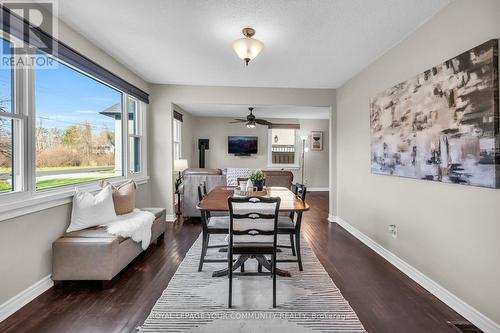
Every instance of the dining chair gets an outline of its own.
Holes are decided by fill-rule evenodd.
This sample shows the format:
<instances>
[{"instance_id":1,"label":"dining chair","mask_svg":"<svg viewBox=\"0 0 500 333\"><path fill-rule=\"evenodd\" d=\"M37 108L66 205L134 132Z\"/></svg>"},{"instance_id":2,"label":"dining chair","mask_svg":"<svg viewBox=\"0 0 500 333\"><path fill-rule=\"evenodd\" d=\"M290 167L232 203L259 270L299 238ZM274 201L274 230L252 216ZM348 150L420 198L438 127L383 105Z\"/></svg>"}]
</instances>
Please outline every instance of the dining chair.
<instances>
[{"instance_id":1,"label":"dining chair","mask_svg":"<svg viewBox=\"0 0 500 333\"><path fill-rule=\"evenodd\" d=\"M252 196L250 197L228 197L228 203L230 215L229 232L228 257L227 261L228 265L229 290L228 307L232 308L232 293L233 255L256 256L260 256L271 255L271 272L273 283L273 308L276 308L276 259L279 209L280 205L280 198L267 198Z\"/></svg>"},{"instance_id":2,"label":"dining chair","mask_svg":"<svg viewBox=\"0 0 500 333\"><path fill-rule=\"evenodd\" d=\"M202 271L203 264L207 262L225 262L228 260L222 259L206 259L207 250L210 248L222 248L227 247L227 244L219 245L209 245L210 235L217 234L222 234L227 235L229 232L229 215L221 216L211 216L210 212L201 210L202 234L202 248L198 270L199 272ZM198 186L198 196L200 203L206 195L206 187L203 183Z\"/></svg>"},{"instance_id":3,"label":"dining chair","mask_svg":"<svg viewBox=\"0 0 500 333\"><path fill-rule=\"evenodd\" d=\"M292 212L286 216L280 215L278 221L278 234L288 234L290 238L290 245L278 245L279 248L291 248L292 252L292 255L297 257L297 259L281 259L277 262L297 262L301 272L303 269L301 257L300 242L300 235L302 216L302 212ZM292 189L295 195L299 197L303 202L305 202L307 191L307 187L303 184L297 183L292 185Z\"/></svg>"}]
</instances>

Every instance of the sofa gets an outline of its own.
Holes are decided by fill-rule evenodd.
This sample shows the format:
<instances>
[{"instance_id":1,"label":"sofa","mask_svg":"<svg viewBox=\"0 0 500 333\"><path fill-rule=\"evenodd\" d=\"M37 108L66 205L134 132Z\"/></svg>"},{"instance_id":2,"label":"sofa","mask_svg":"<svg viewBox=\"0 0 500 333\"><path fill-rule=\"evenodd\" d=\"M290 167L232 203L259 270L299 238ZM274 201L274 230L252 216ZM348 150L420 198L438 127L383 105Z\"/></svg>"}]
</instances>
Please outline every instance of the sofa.
<instances>
[{"instance_id":1,"label":"sofa","mask_svg":"<svg viewBox=\"0 0 500 333\"><path fill-rule=\"evenodd\" d=\"M207 192L217 186L226 186L227 184L226 176L224 171L220 169L193 168L189 168L183 171L183 184L180 191L183 197L181 210L184 217L200 217L200 212L196 207L198 203L198 186L205 182L207 187ZM293 174L291 171L281 170L263 170L266 178L265 182L265 186L275 186L291 188L293 181Z\"/></svg>"},{"instance_id":2,"label":"sofa","mask_svg":"<svg viewBox=\"0 0 500 333\"><path fill-rule=\"evenodd\" d=\"M53 253L52 264L52 278L56 285L61 285L63 281L76 280L98 280L103 281L103 287L110 281L137 256L143 251L141 245L131 239L112 235L106 232L105 227L94 227L86 229L67 233L55 241L52 246ZM159 238L163 237L165 229L165 209L159 208L143 208L142 210L149 211L155 215L155 219L152 225L152 230L151 243L157 242Z\"/></svg>"}]
</instances>

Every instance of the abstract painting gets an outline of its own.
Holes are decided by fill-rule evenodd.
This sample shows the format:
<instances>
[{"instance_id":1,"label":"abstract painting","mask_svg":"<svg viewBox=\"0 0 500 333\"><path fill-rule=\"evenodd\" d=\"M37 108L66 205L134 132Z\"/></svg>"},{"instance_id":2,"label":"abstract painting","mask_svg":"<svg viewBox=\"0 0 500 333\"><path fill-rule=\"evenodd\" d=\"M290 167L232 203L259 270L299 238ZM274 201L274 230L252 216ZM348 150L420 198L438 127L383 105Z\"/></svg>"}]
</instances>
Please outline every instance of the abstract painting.
<instances>
[{"instance_id":1,"label":"abstract painting","mask_svg":"<svg viewBox=\"0 0 500 333\"><path fill-rule=\"evenodd\" d=\"M371 169L372 173L494 188L500 188L499 117L498 97L499 91L498 80L498 39L493 39L430 69L406 81L400 83L374 96L370 101L371 141Z\"/></svg>"}]
</instances>

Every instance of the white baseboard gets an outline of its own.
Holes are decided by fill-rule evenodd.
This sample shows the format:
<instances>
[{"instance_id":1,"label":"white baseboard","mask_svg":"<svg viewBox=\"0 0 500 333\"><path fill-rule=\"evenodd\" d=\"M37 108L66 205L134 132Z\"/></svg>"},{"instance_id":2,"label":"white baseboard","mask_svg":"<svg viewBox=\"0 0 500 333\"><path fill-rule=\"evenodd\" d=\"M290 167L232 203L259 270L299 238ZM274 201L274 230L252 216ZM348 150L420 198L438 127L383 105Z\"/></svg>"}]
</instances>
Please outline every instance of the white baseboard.
<instances>
[{"instance_id":1,"label":"white baseboard","mask_svg":"<svg viewBox=\"0 0 500 333\"><path fill-rule=\"evenodd\" d=\"M336 222L351 234L377 253L409 277L446 304L473 324L486 333L500 333L500 325L496 323L492 320L462 300L421 272L376 242L341 218L337 216L330 215L328 219L331 222Z\"/></svg>"},{"instance_id":2,"label":"white baseboard","mask_svg":"<svg viewBox=\"0 0 500 333\"><path fill-rule=\"evenodd\" d=\"M175 222L177 218L178 217L174 214L167 214L166 217L166 222Z\"/></svg>"},{"instance_id":3,"label":"white baseboard","mask_svg":"<svg viewBox=\"0 0 500 333\"><path fill-rule=\"evenodd\" d=\"M317 192L321 191L328 192L329 190L329 188L327 187L307 187L307 191L310 192Z\"/></svg>"},{"instance_id":4,"label":"white baseboard","mask_svg":"<svg viewBox=\"0 0 500 333\"><path fill-rule=\"evenodd\" d=\"M4 320L11 315L20 309L41 294L52 287L54 283L51 279L51 275L48 275L5 302L0 305L0 322Z\"/></svg>"}]
</instances>

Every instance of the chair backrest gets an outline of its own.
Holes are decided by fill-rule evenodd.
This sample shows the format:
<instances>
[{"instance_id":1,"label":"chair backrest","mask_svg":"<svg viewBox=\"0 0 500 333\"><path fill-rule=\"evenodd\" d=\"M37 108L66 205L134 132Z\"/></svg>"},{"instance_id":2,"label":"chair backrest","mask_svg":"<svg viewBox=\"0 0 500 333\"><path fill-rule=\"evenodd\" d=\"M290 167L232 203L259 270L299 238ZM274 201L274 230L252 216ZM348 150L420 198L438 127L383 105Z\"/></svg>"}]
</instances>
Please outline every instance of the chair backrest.
<instances>
[{"instance_id":1,"label":"chair backrest","mask_svg":"<svg viewBox=\"0 0 500 333\"><path fill-rule=\"evenodd\" d=\"M302 201L305 202L305 200L307 192L307 187L303 184L297 183L292 185L292 188L295 195L301 198ZM294 219L294 212L291 212L290 214L290 218Z\"/></svg>"},{"instance_id":2,"label":"chair backrest","mask_svg":"<svg viewBox=\"0 0 500 333\"><path fill-rule=\"evenodd\" d=\"M306 196L307 192L307 187L303 184L297 183L293 185L293 189L294 193L302 199L302 201L305 201Z\"/></svg>"},{"instance_id":3,"label":"chair backrest","mask_svg":"<svg viewBox=\"0 0 500 333\"><path fill-rule=\"evenodd\" d=\"M203 181L202 186L203 184L203 193L205 197L208 193L207 188L207 181Z\"/></svg>"},{"instance_id":4,"label":"chair backrest","mask_svg":"<svg viewBox=\"0 0 500 333\"><path fill-rule=\"evenodd\" d=\"M199 184L198 187L198 199L200 203L206 195L206 194L204 190L205 187L204 184Z\"/></svg>"},{"instance_id":5,"label":"chair backrest","mask_svg":"<svg viewBox=\"0 0 500 333\"><path fill-rule=\"evenodd\" d=\"M234 197L229 197L228 201L230 216L229 242L231 248L234 242L243 243L273 243L275 248L277 240L277 229L278 215L280 204L280 198L266 198L253 196L244 198Z\"/></svg>"}]
</instances>

